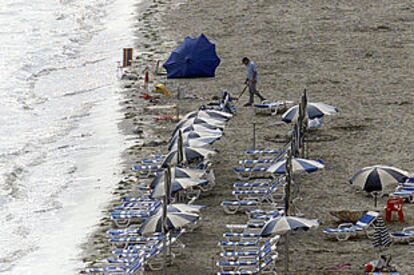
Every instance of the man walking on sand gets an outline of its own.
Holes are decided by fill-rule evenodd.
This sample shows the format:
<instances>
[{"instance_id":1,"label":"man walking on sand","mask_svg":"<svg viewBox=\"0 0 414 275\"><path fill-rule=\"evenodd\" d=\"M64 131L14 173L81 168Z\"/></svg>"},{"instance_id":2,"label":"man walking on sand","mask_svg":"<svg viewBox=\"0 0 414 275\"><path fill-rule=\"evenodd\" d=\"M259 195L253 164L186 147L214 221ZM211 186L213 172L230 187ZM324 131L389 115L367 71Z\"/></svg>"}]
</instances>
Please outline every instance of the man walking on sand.
<instances>
[{"instance_id":1,"label":"man walking on sand","mask_svg":"<svg viewBox=\"0 0 414 275\"><path fill-rule=\"evenodd\" d=\"M245 106L251 106L254 102L254 95L257 95L261 100L262 101L266 99L257 91L256 86L258 79L258 74L255 62L251 61L250 60L249 58L245 57L242 59L242 63L246 66L247 70L247 75L246 79L245 84L248 85L250 98L249 96L249 102L244 105Z\"/></svg>"}]
</instances>

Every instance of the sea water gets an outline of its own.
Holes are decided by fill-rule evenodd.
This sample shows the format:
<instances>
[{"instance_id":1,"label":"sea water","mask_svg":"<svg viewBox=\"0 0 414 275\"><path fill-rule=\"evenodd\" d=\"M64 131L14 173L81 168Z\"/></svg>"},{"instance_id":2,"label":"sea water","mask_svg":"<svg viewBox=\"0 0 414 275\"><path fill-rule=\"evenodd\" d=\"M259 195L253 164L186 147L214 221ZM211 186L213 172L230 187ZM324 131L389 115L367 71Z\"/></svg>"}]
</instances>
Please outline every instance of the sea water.
<instances>
[{"instance_id":1,"label":"sea water","mask_svg":"<svg viewBox=\"0 0 414 275\"><path fill-rule=\"evenodd\" d=\"M117 63L121 58L121 48L133 46L132 26L137 1L117 0L1 0L0 9L0 274L76 274L82 266L80 256L81 246L103 215L101 211L110 199L113 186L119 178L118 174L121 168L120 152L127 146L116 125L121 115L118 111L120 98L117 75Z\"/></svg>"}]
</instances>

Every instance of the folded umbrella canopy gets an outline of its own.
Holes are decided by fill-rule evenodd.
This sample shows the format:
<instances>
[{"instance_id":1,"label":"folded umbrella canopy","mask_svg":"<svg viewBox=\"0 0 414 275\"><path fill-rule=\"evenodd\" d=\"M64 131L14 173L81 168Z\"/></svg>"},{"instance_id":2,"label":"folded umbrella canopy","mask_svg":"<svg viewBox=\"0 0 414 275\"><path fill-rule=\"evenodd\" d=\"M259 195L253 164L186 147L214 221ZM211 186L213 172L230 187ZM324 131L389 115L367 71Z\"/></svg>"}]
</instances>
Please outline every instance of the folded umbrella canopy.
<instances>
[{"instance_id":1,"label":"folded umbrella canopy","mask_svg":"<svg viewBox=\"0 0 414 275\"><path fill-rule=\"evenodd\" d=\"M183 134L184 133L191 131L195 131L204 135L223 135L223 131L219 128L203 123L198 123L200 124L184 125L179 128L177 127L172 137L173 139L173 137L178 135L178 130L181 130Z\"/></svg>"},{"instance_id":2,"label":"folded umbrella canopy","mask_svg":"<svg viewBox=\"0 0 414 275\"><path fill-rule=\"evenodd\" d=\"M172 177L170 189L172 194L179 191L188 189L199 185L206 184L208 183L208 180L203 179L185 178L176 178ZM161 198L165 196L166 194L165 183L162 181L156 181L152 189L151 196L153 198Z\"/></svg>"},{"instance_id":3,"label":"folded umbrella canopy","mask_svg":"<svg viewBox=\"0 0 414 275\"><path fill-rule=\"evenodd\" d=\"M184 146L195 147L204 147L213 143L217 140L220 139L221 135L214 135L206 133L193 131L188 131L190 132L183 133L182 136ZM171 140L169 146L168 145L168 150L170 150L178 145L179 136L177 133Z\"/></svg>"},{"instance_id":4,"label":"folded umbrella canopy","mask_svg":"<svg viewBox=\"0 0 414 275\"><path fill-rule=\"evenodd\" d=\"M205 35L201 34L198 38L194 38L186 37L182 44L178 48L173 51L167 61L162 65L167 71L167 78L184 78L207 77L214 77L216 69L220 63L220 60L216 52L215 45L209 41Z\"/></svg>"},{"instance_id":5,"label":"folded umbrella canopy","mask_svg":"<svg viewBox=\"0 0 414 275\"><path fill-rule=\"evenodd\" d=\"M307 103L306 113L308 118L311 119L323 117L325 115L333 115L338 113L340 111L335 107L324 103L318 102L320 103ZM290 123L298 118L299 110L299 105L295 105L286 111L282 116L282 120L285 122Z\"/></svg>"},{"instance_id":6,"label":"folded umbrella canopy","mask_svg":"<svg viewBox=\"0 0 414 275\"><path fill-rule=\"evenodd\" d=\"M186 119L198 116L199 117L204 118L202 117L207 118L214 119L224 121L228 121L234 115L229 114L229 113L216 110L211 110L207 109L205 110L200 110L191 112L186 115L183 119Z\"/></svg>"},{"instance_id":7,"label":"folded umbrella canopy","mask_svg":"<svg viewBox=\"0 0 414 275\"><path fill-rule=\"evenodd\" d=\"M207 148L183 147L182 150L182 154L183 158L182 162L187 163L191 162L197 159L202 160L206 159L209 156L215 155L216 151ZM178 150L176 149L171 151L170 151L165 158L162 163L162 167L165 167L169 165L171 166L175 164L181 164L179 163L178 162Z\"/></svg>"},{"instance_id":8,"label":"folded umbrella canopy","mask_svg":"<svg viewBox=\"0 0 414 275\"><path fill-rule=\"evenodd\" d=\"M187 118L189 119L183 119L179 122L178 122L174 131L172 135L173 136L177 135L178 131L181 129L186 128L192 126L196 124L199 124L206 128L217 131L218 130L222 131L223 130L225 126L225 122L218 120L210 118L201 118L197 116L198 117Z\"/></svg>"},{"instance_id":9,"label":"folded umbrella canopy","mask_svg":"<svg viewBox=\"0 0 414 275\"><path fill-rule=\"evenodd\" d=\"M200 179L206 177L208 173L207 174L206 170L198 169L186 168L172 167L174 168L170 168L171 172L172 182L174 178L175 179L187 178L194 179ZM164 183L165 179L165 172L166 174L165 170L163 173L158 173L155 178L151 181L150 188L152 189L157 185L160 183Z\"/></svg>"}]
</instances>

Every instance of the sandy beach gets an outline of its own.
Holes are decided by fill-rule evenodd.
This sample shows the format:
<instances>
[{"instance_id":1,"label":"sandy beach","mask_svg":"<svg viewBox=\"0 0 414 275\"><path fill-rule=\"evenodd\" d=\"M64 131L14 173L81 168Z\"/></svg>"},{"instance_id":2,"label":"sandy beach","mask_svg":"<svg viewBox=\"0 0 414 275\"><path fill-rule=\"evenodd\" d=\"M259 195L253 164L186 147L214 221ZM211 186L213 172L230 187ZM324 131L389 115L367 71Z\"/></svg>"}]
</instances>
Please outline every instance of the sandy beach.
<instances>
[{"instance_id":1,"label":"sandy beach","mask_svg":"<svg viewBox=\"0 0 414 275\"><path fill-rule=\"evenodd\" d=\"M290 269L292 274L336 274L328 269L339 264L351 263L352 267L344 273L361 274L363 265L379 255L367 238L359 238L341 242L327 240L322 233L322 228L338 226L328 211L345 209L360 210L375 210L373 199L349 184L350 177L362 167L378 164L390 165L413 172L414 139L412 135L414 112L412 107L414 96L410 89L414 85L413 42L414 5L409 1L286 1L196 0L185 2L152 0L137 22L137 51L147 53L134 68L136 79L123 81L124 89L123 111L126 117L119 127L137 144L125 151L125 176L130 172L130 167L138 159L167 149L165 145L175 123L154 123L153 113L144 111L145 102L139 97L143 91L142 71L148 63L152 66L158 60L165 60L170 52L188 35L197 36L204 32L216 45L221 62L214 79L168 80L158 75L154 81L165 83L175 95L179 89L199 97L195 100L177 100L175 96L161 99L161 103L178 104L181 115L193 110L225 89L237 96L243 88L245 69L240 60L245 55L257 62L260 78L258 88L268 99L298 101L303 90L307 89L309 102L323 102L337 106L341 111L339 116L326 118L323 127L309 134L308 158L325 160L327 169L310 175L295 176L294 180L301 186L295 197L296 205L305 217L321 220L322 224L318 230L295 233L290 239ZM198 230L184 235L183 240L187 247L185 251L168 270L168 274L214 274L216 257L220 251L217 242L221 239L227 223L240 223L246 221L246 214L226 215L219 204L224 200L231 199L232 182L237 180L232 170L244 156L241 152L252 147L252 123L258 123L256 148L279 148L282 144L273 141L285 138L292 125L279 125L280 116L256 116L252 108L241 107L247 100L247 93L238 104L238 115L231 120L222 139L214 145L220 152L213 161L217 185L211 194L202 197L197 203L209 206L202 214L203 222ZM85 247L84 261L87 265L111 255L105 232L110 226L109 213ZM414 274L413 248L407 245L394 245L385 252L393 256L393 262L403 274ZM414 224L413 205L406 204L404 209L406 217L404 224L395 223L389 226L390 230L398 230ZM115 192L117 198L131 191L132 185L120 181ZM279 248L278 272L283 275L283 247ZM377 210L381 212L387 198L381 198Z\"/></svg>"}]
</instances>

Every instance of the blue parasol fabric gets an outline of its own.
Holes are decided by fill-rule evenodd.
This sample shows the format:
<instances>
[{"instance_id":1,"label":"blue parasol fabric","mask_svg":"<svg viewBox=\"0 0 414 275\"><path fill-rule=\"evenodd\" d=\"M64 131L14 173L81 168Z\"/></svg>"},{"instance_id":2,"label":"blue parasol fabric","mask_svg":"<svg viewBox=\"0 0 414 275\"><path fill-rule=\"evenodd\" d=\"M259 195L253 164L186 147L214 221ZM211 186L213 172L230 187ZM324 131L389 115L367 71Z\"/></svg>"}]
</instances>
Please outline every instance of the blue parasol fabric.
<instances>
[{"instance_id":1,"label":"blue parasol fabric","mask_svg":"<svg viewBox=\"0 0 414 275\"><path fill-rule=\"evenodd\" d=\"M203 33L197 38L186 37L183 43L178 48L173 51L167 61L162 65L167 71L167 78L185 78L208 77L214 77L216 69L220 63L220 59L217 55L215 45L209 41L205 35Z\"/></svg>"}]
</instances>

